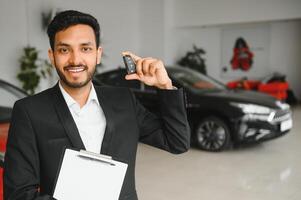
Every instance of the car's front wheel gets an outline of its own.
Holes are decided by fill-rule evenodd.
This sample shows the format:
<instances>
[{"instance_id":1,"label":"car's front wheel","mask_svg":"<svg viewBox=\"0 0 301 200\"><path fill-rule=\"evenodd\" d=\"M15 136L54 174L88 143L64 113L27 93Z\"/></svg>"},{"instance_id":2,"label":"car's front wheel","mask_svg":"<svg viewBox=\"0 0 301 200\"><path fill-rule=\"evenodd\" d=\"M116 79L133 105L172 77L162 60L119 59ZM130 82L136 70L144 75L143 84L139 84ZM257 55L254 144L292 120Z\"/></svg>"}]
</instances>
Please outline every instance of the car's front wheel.
<instances>
[{"instance_id":1,"label":"car's front wheel","mask_svg":"<svg viewBox=\"0 0 301 200\"><path fill-rule=\"evenodd\" d=\"M230 146L231 137L230 136L230 131L228 125L221 119L217 117L209 117L202 119L200 123L197 126L195 130L195 139L197 146L201 149L208 151L220 151L226 149Z\"/></svg>"}]
</instances>

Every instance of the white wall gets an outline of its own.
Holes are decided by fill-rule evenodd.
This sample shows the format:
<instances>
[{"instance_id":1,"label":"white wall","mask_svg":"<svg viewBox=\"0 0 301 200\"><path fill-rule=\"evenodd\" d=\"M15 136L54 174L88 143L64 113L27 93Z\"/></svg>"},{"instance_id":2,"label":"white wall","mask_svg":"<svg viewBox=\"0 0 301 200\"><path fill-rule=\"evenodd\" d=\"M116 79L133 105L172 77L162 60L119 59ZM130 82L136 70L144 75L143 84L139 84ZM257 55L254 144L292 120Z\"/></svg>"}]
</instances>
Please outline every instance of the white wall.
<instances>
[{"instance_id":1,"label":"white wall","mask_svg":"<svg viewBox=\"0 0 301 200\"><path fill-rule=\"evenodd\" d=\"M300 80L301 74L301 20L297 21L277 22L271 24L271 38L270 45L271 43L270 50L271 48L270 57L270 62L271 70L280 72L286 74L290 84L293 90L299 99L301 99L301 84Z\"/></svg>"},{"instance_id":2,"label":"white wall","mask_svg":"<svg viewBox=\"0 0 301 200\"><path fill-rule=\"evenodd\" d=\"M0 78L20 86L20 82L16 79L16 75L19 69L19 64L18 60L22 53L22 48L29 44L36 47L40 52L41 57L47 59L47 51L49 47L48 38L41 25L41 12L53 9L65 10L66 9L75 9L92 14L99 20L101 26L103 38L102 45L104 52L103 62L104 66L103 70L114 68L122 64L121 52L125 50L130 50L134 52L138 52L140 39L139 28L139 0L129 0L125 1L117 0L68 0L64 1L56 0L49 1L45 0L29 0L25 1L13 0L0 0L0 41L4 48L0 48ZM37 90L41 90L53 85L56 80L56 75L51 80L43 80L41 85ZM28 24L27 21L26 8L28 8Z\"/></svg>"},{"instance_id":3,"label":"white wall","mask_svg":"<svg viewBox=\"0 0 301 200\"><path fill-rule=\"evenodd\" d=\"M18 60L20 57L22 52L21 48L27 44L26 37L26 26L27 28L26 22L26 18L25 1L13 0L0 0L0 42L1 46L0 51L0 78L12 82L16 82L16 76L18 68L17 66L19 65Z\"/></svg>"},{"instance_id":4,"label":"white wall","mask_svg":"<svg viewBox=\"0 0 301 200\"><path fill-rule=\"evenodd\" d=\"M172 65L176 63L181 57L185 55L187 51L191 51L194 43L197 47L202 47L206 52L205 56L207 67L209 74L217 76L220 75L216 71L213 66L219 66L221 61L217 58L220 58L220 32L219 28L210 27L212 28L174 28L173 33L169 38L170 40L175 42L170 42L169 47L169 61L168 65Z\"/></svg>"},{"instance_id":5,"label":"white wall","mask_svg":"<svg viewBox=\"0 0 301 200\"><path fill-rule=\"evenodd\" d=\"M258 75L262 77L274 72L280 72L286 75L291 87L299 99L301 98L301 90L299 78L301 74L301 20L293 20L295 21L270 22L265 25L270 27L269 44L270 42L269 67L266 73ZM222 64L221 61L221 31L224 26L214 26L210 27L196 27L174 28L174 34L171 39L175 41L171 47L170 45L171 64L173 64L188 51L192 50L192 45L194 44L205 49L206 53L204 57L206 60L207 71L209 75L225 83L230 80L232 80L231 77L226 78L221 75Z\"/></svg>"},{"instance_id":6,"label":"white wall","mask_svg":"<svg viewBox=\"0 0 301 200\"><path fill-rule=\"evenodd\" d=\"M175 18L176 26L198 26L218 24L236 23L247 22L269 21L273 20L292 19L301 18L301 0L222 0L174 0L175 7L174 12L176 13Z\"/></svg>"},{"instance_id":7,"label":"white wall","mask_svg":"<svg viewBox=\"0 0 301 200\"><path fill-rule=\"evenodd\" d=\"M223 1L217 0L155 0L151 1L145 0L129 0L125 1L119 0L33 0L0 0L0 42L4 48L0 48L0 78L20 86L16 76L19 66L18 60L21 55L23 47L29 44L39 48L42 58L47 58L48 39L41 25L41 12L50 10L54 8L62 9L76 9L90 13L98 19L103 30L104 66L103 71L122 65L120 52L124 50L131 50L142 56L149 56L162 58L168 66L173 64L195 44L205 49L207 53L205 55L208 73L219 80L228 81L220 77L221 53L221 27L236 24L268 22L272 21L270 28L270 40L271 48L269 61L271 71L280 71L286 74L295 92L301 97L298 77L301 73L300 67L301 63L300 56L300 22L290 20L301 18L301 0L227 0ZM39 90L45 89L55 82L56 76L50 80L43 81Z\"/></svg>"},{"instance_id":8,"label":"white wall","mask_svg":"<svg viewBox=\"0 0 301 200\"><path fill-rule=\"evenodd\" d=\"M276 71L286 74L291 87L299 99L301 99L301 88L298 77L301 75L301 46L300 48L301 40L301 20L294 19L301 19L301 1L297 0L257 0L253 1L243 0L229 0L225 1L211 0L189 0L183 1L179 0L175 0L171 2L172 12L172 20L170 20L168 32L170 33L165 42L165 58L167 64L172 65L189 50L192 50L192 45L194 44L205 49L206 53L205 57L206 61L208 74L223 82L231 81L231 78L226 78L221 76L221 45L222 29L226 27L257 24L264 24L269 27L270 50L268 71L258 76L263 76Z\"/></svg>"},{"instance_id":9,"label":"white wall","mask_svg":"<svg viewBox=\"0 0 301 200\"><path fill-rule=\"evenodd\" d=\"M139 53L143 56L147 56L163 58L164 54L164 19L164 0L151 0L153 1L145 0L139 0L139 9L140 13L139 18L139 32L140 36L139 45Z\"/></svg>"}]
</instances>

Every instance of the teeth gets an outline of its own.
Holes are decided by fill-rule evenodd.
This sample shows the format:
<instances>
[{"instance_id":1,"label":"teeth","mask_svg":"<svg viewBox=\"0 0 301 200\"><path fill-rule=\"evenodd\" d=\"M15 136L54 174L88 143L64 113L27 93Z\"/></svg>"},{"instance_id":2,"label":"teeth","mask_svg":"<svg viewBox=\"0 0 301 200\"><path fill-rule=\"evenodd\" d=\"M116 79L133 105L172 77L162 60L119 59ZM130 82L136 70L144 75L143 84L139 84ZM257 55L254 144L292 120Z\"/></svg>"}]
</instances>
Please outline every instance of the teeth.
<instances>
[{"instance_id":1,"label":"teeth","mask_svg":"<svg viewBox=\"0 0 301 200\"><path fill-rule=\"evenodd\" d=\"M79 68L81 69L69 69L68 71L75 73L84 71L84 68Z\"/></svg>"}]
</instances>

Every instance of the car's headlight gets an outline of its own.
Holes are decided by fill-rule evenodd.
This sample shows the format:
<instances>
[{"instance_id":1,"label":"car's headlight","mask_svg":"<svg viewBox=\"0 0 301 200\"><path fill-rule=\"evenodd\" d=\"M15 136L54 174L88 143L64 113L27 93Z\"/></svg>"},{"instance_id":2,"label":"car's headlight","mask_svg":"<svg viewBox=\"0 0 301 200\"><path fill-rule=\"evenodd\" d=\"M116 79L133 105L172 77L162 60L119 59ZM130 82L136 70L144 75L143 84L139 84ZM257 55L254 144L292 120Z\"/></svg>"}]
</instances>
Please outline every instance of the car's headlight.
<instances>
[{"instance_id":1,"label":"car's headlight","mask_svg":"<svg viewBox=\"0 0 301 200\"><path fill-rule=\"evenodd\" d=\"M267 114L267 115L271 113L272 111L273 113L273 109L272 109L268 107L258 105L254 104L235 103L234 102L230 104L236 107L241 108L242 111L247 114Z\"/></svg>"},{"instance_id":2,"label":"car's headlight","mask_svg":"<svg viewBox=\"0 0 301 200\"><path fill-rule=\"evenodd\" d=\"M273 119L275 115L275 110L268 107L258 105L254 104L235 103L234 102L230 104L232 105L239 108L240 108L245 115L243 116L243 120L249 121L249 120L253 121L254 120L267 121L271 122Z\"/></svg>"},{"instance_id":3,"label":"car's headlight","mask_svg":"<svg viewBox=\"0 0 301 200\"><path fill-rule=\"evenodd\" d=\"M291 109L290 108L289 104L285 103L282 102L278 100L277 102L276 100L276 104L279 108L280 106L280 109L285 110Z\"/></svg>"}]
</instances>

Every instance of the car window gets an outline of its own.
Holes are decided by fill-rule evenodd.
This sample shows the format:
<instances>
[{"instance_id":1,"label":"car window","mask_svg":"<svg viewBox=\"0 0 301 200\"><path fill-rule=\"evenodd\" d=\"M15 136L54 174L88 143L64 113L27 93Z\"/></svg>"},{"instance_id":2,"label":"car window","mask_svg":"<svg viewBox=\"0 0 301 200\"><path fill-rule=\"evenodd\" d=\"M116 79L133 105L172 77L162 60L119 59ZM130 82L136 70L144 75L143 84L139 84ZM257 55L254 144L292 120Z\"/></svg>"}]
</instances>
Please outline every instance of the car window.
<instances>
[{"instance_id":1,"label":"car window","mask_svg":"<svg viewBox=\"0 0 301 200\"><path fill-rule=\"evenodd\" d=\"M26 96L26 95L21 92L13 87L4 83L0 82L0 106L7 107L13 107L14 104L16 100L20 99Z\"/></svg>"},{"instance_id":2,"label":"car window","mask_svg":"<svg viewBox=\"0 0 301 200\"><path fill-rule=\"evenodd\" d=\"M124 78L124 86L127 87L134 89L140 89L140 82L136 80L125 80Z\"/></svg>"},{"instance_id":3,"label":"car window","mask_svg":"<svg viewBox=\"0 0 301 200\"><path fill-rule=\"evenodd\" d=\"M217 81L210 77L197 72L192 70L186 69L181 69L177 68L171 69L170 67L169 71L168 71L171 77L176 80L180 83L187 87L190 87L196 89L225 89L225 86Z\"/></svg>"},{"instance_id":4,"label":"car window","mask_svg":"<svg viewBox=\"0 0 301 200\"><path fill-rule=\"evenodd\" d=\"M120 70L109 73L97 75L96 78L96 79L102 83L109 85L122 87L126 87L134 89L140 89L140 82L136 80L126 80L125 77L126 74L124 70Z\"/></svg>"}]
</instances>

